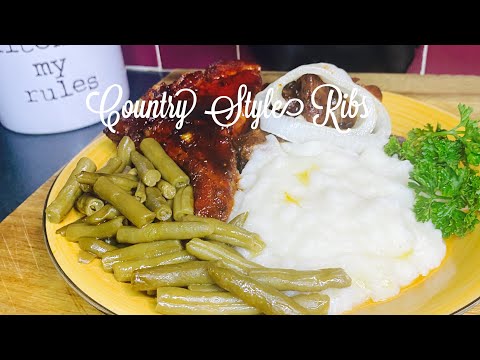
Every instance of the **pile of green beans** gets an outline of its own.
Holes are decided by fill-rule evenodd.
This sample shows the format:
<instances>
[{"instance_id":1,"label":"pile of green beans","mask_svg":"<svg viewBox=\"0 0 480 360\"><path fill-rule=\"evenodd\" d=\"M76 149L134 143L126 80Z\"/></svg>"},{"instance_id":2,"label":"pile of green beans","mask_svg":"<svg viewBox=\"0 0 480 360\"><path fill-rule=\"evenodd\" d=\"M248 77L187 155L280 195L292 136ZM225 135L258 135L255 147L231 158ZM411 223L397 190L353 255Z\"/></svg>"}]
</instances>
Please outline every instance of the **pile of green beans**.
<instances>
[{"instance_id":1,"label":"pile of green beans","mask_svg":"<svg viewBox=\"0 0 480 360\"><path fill-rule=\"evenodd\" d=\"M213 243L209 241L205 241L198 238L194 238L186 244L187 251L201 260L210 261L221 260L225 265L242 273L247 273L249 269L255 269L261 266L244 258L244 257L237 252L237 253L231 251L227 248L218 244Z\"/></svg>"},{"instance_id":2,"label":"pile of green beans","mask_svg":"<svg viewBox=\"0 0 480 360\"><path fill-rule=\"evenodd\" d=\"M125 174L112 174L87 172L83 171L76 176L77 181L82 184L91 186L95 184L100 177L105 177L117 186L124 190L128 192L137 187L138 181L136 176Z\"/></svg>"},{"instance_id":3,"label":"pile of green beans","mask_svg":"<svg viewBox=\"0 0 480 360\"><path fill-rule=\"evenodd\" d=\"M177 264L192 261L197 259L186 251L179 251L175 252L155 257L149 259L145 259L125 261L119 262L113 265L113 269L114 275L117 281L129 282L131 279L134 271L142 269L151 268L157 267L163 265Z\"/></svg>"},{"instance_id":4,"label":"pile of green beans","mask_svg":"<svg viewBox=\"0 0 480 360\"><path fill-rule=\"evenodd\" d=\"M171 240L169 241L160 241L134 245L130 246L106 253L102 255L102 263L105 271L111 271L116 263L120 262L144 259L156 258L168 254L178 252L184 250L179 240Z\"/></svg>"},{"instance_id":5,"label":"pile of green beans","mask_svg":"<svg viewBox=\"0 0 480 360\"><path fill-rule=\"evenodd\" d=\"M88 194L83 193L77 200L75 204L75 208L84 215L89 216L100 210L104 205L103 201L89 194Z\"/></svg>"},{"instance_id":6,"label":"pile of green beans","mask_svg":"<svg viewBox=\"0 0 480 360\"><path fill-rule=\"evenodd\" d=\"M110 158L104 166L96 171L96 173L107 174L113 174L121 167L122 163L121 159L117 157L112 157L114 158ZM80 186L83 192L86 193L90 193L93 191L92 187L93 183L88 184L86 183L81 183ZM81 175L80 173L79 176Z\"/></svg>"},{"instance_id":7,"label":"pile of green beans","mask_svg":"<svg viewBox=\"0 0 480 360\"><path fill-rule=\"evenodd\" d=\"M154 138L144 138L140 144L140 148L145 156L154 166L162 174L162 178L178 189L190 184L190 179L181 169L166 153L160 144Z\"/></svg>"},{"instance_id":8,"label":"pile of green beans","mask_svg":"<svg viewBox=\"0 0 480 360\"><path fill-rule=\"evenodd\" d=\"M193 217L194 209L194 201L193 190L192 186L185 186L177 191L173 199L173 217L175 221L180 221L187 216L192 215Z\"/></svg>"},{"instance_id":9,"label":"pile of green beans","mask_svg":"<svg viewBox=\"0 0 480 360\"><path fill-rule=\"evenodd\" d=\"M122 173L126 166L130 166L132 165L131 156L131 152L136 150L135 149L135 144L131 138L127 136L124 136L119 143L117 147L117 156L122 162L121 166L115 171L118 173Z\"/></svg>"},{"instance_id":10,"label":"pile of green beans","mask_svg":"<svg viewBox=\"0 0 480 360\"><path fill-rule=\"evenodd\" d=\"M165 221L169 220L172 216L172 210L168 204L166 199L163 196L161 192L158 188L154 187L148 187L146 190L146 200L145 204L147 208L155 213L158 220Z\"/></svg>"},{"instance_id":11,"label":"pile of green beans","mask_svg":"<svg viewBox=\"0 0 480 360\"><path fill-rule=\"evenodd\" d=\"M116 246L110 245L98 239L89 237L82 237L77 239L79 247L83 250L91 253L100 258L105 254L110 251L116 250L117 248Z\"/></svg>"},{"instance_id":12,"label":"pile of green beans","mask_svg":"<svg viewBox=\"0 0 480 360\"><path fill-rule=\"evenodd\" d=\"M181 220L190 221L196 221L209 224L214 227L214 233L210 235L205 239L209 240L213 240L226 243L227 244L244 248L251 251L255 255L260 253L265 248L265 244L258 235L230 223L226 223L216 219L206 218L193 215L184 215ZM238 221L242 220L235 220Z\"/></svg>"},{"instance_id":13,"label":"pile of green beans","mask_svg":"<svg viewBox=\"0 0 480 360\"><path fill-rule=\"evenodd\" d=\"M137 188L134 195L137 200L141 203L145 203L146 199L147 199L146 192L146 188L143 182L141 181L139 181L137 185Z\"/></svg>"},{"instance_id":14,"label":"pile of green beans","mask_svg":"<svg viewBox=\"0 0 480 360\"><path fill-rule=\"evenodd\" d=\"M162 179L158 182L157 187L161 192L165 199L170 200L174 198L176 194L176 188L165 180Z\"/></svg>"},{"instance_id":15,"label":"pile of green beans","mask_svg":"<svg viewBox=\"0 0 480 360\"><path fill-rule=\"evenodd\" d=\"M248 218L248 212L239 214L228 223L194 215L194 190L188 177L155 140L150 138L143 139L138 150L130 137L125 137L118 143L116 156L110 158L98 171L96 164L88 158L81 158L56 198L46 207L46 218L53 223L61 223L72 209L84 216L69 224L60 224L56 232L68 241L77 242L80 249L79 261L85 264L96 261L119 282L130 282L133 289L144 292L154 303L159 314L218 314L243 315L266 314L276 315L295 314L325 315L329 312L330 298L321 291L330 288L343 288L351 285L351 279L343 269L323 269L308 271L266 268L244 257L236 248L242 248L254 256L263 251L265 245L260 236L244 228Z\"/></svg>"},{"instance_id":16,"label":"pile of green beans","mask_svg":"<svg viewBox=\"0 0 480 360\"><path fill-rule=\"evenodd\" d=\"M48 206L45 211L48 220L53 223L60 223L67 215L73 207L76 201L83 193L80 187L80 183L77 180L76 175L81 173L83 171L96 171L96 166L94 162L88 158L81 158L78 162L76 166L57 196Z\"/></svg>"},{"instance_id":17,"label":"pile of green beans","mask_svg":"<svg viewBox=\"0 0 480 360\"><path fill-rule=\"evenodd\" d=\"M90 225L83 223L73 224L67 227L66 231L66 235L67 240L72 241L79 241L76 239L83 237L93 237L99 239L109 238L115 236L119 229L123 226L123 222L125 218L123 216L119 216L119 217L104 223L97 225Z\"/></svg>"},{"instance_id":18,"label":"pile of green beans","mask_svg":"<svg viewBox=\"0 0 480 360\"><path fill-rule=\"evenodd\" d=\"M157 170L155 168L151 162L145 157L135 150L131 152L131 160L137 170L140 180L147 186L155 186L161 178L161 173Z\"/></svg>"},{"instance_id":19,"label":"pile of green beans","mask_svg":"<svg viewBox=\"0 0 480 360\"><path fill-rule=\"evenodd\" d=\"M137 147L132 139L125 135L118 144L116 154L110 158L97 170L97 165L90 159L85 157L80 159L56 198L46 207L46 218L53 223L61 223L73 209L84 216L69 224L61 224L55 232L70 241L76 242L80 239L88 239L97 241L82 240L78 245L100 258L98 241L103 241L107 249L112 243L119 247L123 247L142 242L181 240L188 240L196 236L204 236L213 233L210 225L184 222L180 223L173 222L174 206L174 199L177 193L184 194L177 197L175 208L178 219L185 214L194 215L193 187L189 186L190 179L166 153L160 144L153 139L146 139ZM158 223L169 222L165 227ZM194 257L188 253L189 258Z\"/></svg>"}]
</instances>

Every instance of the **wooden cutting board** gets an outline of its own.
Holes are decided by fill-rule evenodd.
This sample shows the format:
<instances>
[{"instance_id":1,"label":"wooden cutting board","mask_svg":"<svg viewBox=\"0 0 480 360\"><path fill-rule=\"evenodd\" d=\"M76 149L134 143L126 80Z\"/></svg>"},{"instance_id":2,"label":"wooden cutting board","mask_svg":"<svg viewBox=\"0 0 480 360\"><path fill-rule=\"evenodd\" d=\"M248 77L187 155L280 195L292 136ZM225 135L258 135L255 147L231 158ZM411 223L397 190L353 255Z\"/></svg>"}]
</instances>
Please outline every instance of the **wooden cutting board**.
<instances>
[{"instance_id":1,"label":"wooden cutting board","mask_svg":"<svg viewBox=\"0 0 480 360\"><path fill-rule=\"evenodd\" d=\"M49 190L56 174L38 189L0 224L0 313L5 314L102 314L80 297L61 277L54 266L47 252L43 236L42 220L44 204ZM457 103L462 102L476 109L475 117L480 117L480 77L473 76L431 75L424 76L409 74L351 74L360 78L363 84L375 84L387 91L394 92L420 100L453 113L457 112ZM271 82L282 73L268 72L264 74L264 82ZM179 77L184 71L177 70L170 74L164 81L172 81ZM480 305L467 312L467 314L480 314Z\"/></svg>"}]
</instances>

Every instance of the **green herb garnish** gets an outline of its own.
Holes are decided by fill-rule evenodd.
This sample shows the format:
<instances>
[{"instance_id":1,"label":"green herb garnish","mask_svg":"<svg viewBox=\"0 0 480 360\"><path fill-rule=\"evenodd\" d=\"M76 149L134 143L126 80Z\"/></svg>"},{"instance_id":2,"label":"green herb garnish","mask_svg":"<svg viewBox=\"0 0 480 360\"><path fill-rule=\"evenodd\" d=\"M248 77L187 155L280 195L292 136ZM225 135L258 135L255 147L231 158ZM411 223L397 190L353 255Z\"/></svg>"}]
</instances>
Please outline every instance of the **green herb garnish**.
<instances>
[{"instance_id":1,"label":"green herb garnish","mask_svg":"<svg viewBox=\"0 0 480 360\"><path fill-rule=\"evenodd\" d=\"M473 109L459 103L460 120L459 124L451 130L442 129L439 123L436 128L429 124L422 129L418 128L412 129L408 134L406 139L402 144L395 135L390 138L384 149L389 156L397 155L401 160L409 160L414 166L410 176L409 187L415 191L416 196L413 210L418 221L425 222L431 220L435 227L442 231L443 238L452 235L462 236L472 231L478 222L477 213L480 209L480 178L476 166L480 165L480 135L479 120L470 119Z\"/></svg>"}]
</instances>

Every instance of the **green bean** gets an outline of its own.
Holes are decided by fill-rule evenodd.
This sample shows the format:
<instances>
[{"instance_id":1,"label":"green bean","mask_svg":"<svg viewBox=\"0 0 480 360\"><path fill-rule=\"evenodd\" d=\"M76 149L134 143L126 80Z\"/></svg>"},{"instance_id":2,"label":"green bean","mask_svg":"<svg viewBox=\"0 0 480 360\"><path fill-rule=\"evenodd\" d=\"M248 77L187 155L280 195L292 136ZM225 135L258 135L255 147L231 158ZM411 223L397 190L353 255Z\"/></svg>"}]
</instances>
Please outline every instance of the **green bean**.
<instances>
[{"instance_id":1,"label":"green bean","mask_svg":"<svg viewBox=\"0 0 480 360\"><path fill-rule=\"evenodd\" d=\"M292 299L276 289L233 270L222 267L220 262L209 264L208 273L215 283L219 286L241 299L246 303L256 308L261 312L268 315L299 315L308 314L307 310L298 304Z\"/></svg>"},{"instance_id":2,"label":"green bean","mask_svg":"<svg viewBox=\"0 0 480 360\"><path fill-rule=\"evenodd\" d=\"M259 235L233 225L225 223L217 219L201 217L192 215L187 215L182 218L182 221L197 221L210 224L215 227L214 234L220 235L213 240L220 241L229 241L228 243L236 246L240 246L249 250L256 254L260 253L265 247L265 243L260 239ZM236 238L235 242L232 238Z\"/></svg>"},{"instance_id":3,"label":"green bean","mask_svg":"<svg viewBox=\"0 0 480 360\"><path fill-rule=\"evenodd\" d=\"M119 262L124 261L147 259L182 251L182 246L179 240L171 240L169 241L160 241L129 246L121 249L110 251L102 256L102 265L105 271L110 271L113 269L113 265Z\"/></svg>"},{"instance_id":4,"label":"green bean","mask_svg":"<svg viewBox=\"0 0 480 360\"><path fill-rule=\"evenodd\" d=\"M139 202L131 195L113 183L105 177L100 177L94 185L94 191L99 197L113 205L117 209L132 223L137 227L141 227L152 222L155 218L155 214L147 209L146 207ZM121 242L118 238L117 234L117 240Z\"/></svg>"},{"instance_id":5,"label":"green bean","mask_svg":"<svg viewBox=\"0 0 480 360\"><path fill-rule=\"evenodd\" d=\"M229 224L236 226L240 228L243 228L246 221L248 217L249 213L248 211L239 214L230 221Z\"/></svg>"},{"instance_id":6,"label":"green bean","mask_svg":"<svg viewBox=\"0 0 480 360\"><path fill-rule=\"evenodd\" d=\"M242 273L247 273L248 269L258 268L260 265L246 259L239 254L237 254L217 244L216 244L196 238L194 238L186 244L186 249L189 253L202 260L207 260L211 261L220 260L224 262L226 266Z\"/></svg>"},{"instance_id":7,"label":"green bean","mask_svg":"<svg viewBox=\"0 0 480 360\"><path fill-rule=\"evenodd\" d=\"M249 305L233 295L226 292L198 292L176 287L165 287L157 289L157 302L156 311L162 314L169 315L253 315L261 313L256 308Z\"/></svg>"},{"instance_id":8,"label":"green bean","mask_svg":"<svg viewBox=\"0 0 480 360\"><path fill-rule=\"evenodd\" d=\"M194 215L194 203L193 190L192 186L185 186L177 191L175 196L173 200L173 217L175 221L181 221L185 215Z\"/></svg>"},{"instance_id":9,"label":"green bean","mask_svg":"<svg viewBox=\"0 0 480 360\"><path fill-rule=\"evenodd\" d=\"M93 186L88 184L84 184L80 183L80 189L81 189L83 193L89 193L93 192Z\"/></svg>"},{"instance_id":10,"label":"green bean","mask_svg":"<svg viewBox=\"0 0 480 360\"><path fill-rule=\"evenodd\" d=\"M119 249L122 249L127 247L130 245L125 244L121 244L117 242L115 238L106 238L101 240L105 241L104 242L110 245L115 246Z\"/></svg>"},{"instance_id":11,"label":"green bean","mask_svg":"<svg viewBox=\"0 0 480 360\"><path fill-rule=\"evenodd\" d=\"M84 223L86 218L87 217L83 216L75 221L68 224L56 230L56 234L59 234L64 237L66 236L66 230L68 226L73 224Z\"/></svg>"},{"instance_id":12,"label":"green bean","mask_svg":"<svg viewBox=\"0 0 480 360\"><path fill-rule=\"evenodd\" d=\"M115 184L124 190L129 192L137 186L138 180L134 177L129 175L123 174L107 174L93 173L83 172L77 175L77 179L80 183L80 186L87 192L93 192L93 185L99 178L104 176L108 178Z\"/></svg>"},{"instance_id":13,"label":"green bean","mask_svg":"<svg viewBox=\"0 0 480 360\"><path fill-rule=\"evenodd\" d=\"M243 257L243 255L230 245L226 244L226 243L214 240L209 240L208 242L212 244L215 244L232 253ZM205 237L206 238L210 236Z\"/></svg>"},{"instance_id":14,"label":"green bean","mask_svg":"<svg viewBox=\"0 0 480 360\"><path fill-rule=\"evenodd\" d=\"M254 279L271 286L279 290L288 291L314 292L323 290L327 288L343 288L351 285L351 279L342 268L331 268L309 271L304 271L285 269L259 268L261 269L252 269L248 271L248 275Z\"/></svg>"},{"instance_id":15,"label":"green bean","mask_svg":"<svg viewBox=\"0 0 480 360\"><path fill-rule=\"evenodd\" d=\"M77 175L77 180L81 183L90 185L94 185L97 180L102 177L108 178L111 182L118 186L127 192L137 187L138 181L136 177L130 175L120 174L109 174L86 172L82 172Z\"/></svg>"},{"instance_id":16,"label":"green bean","mask_svg":"<svg viewBox=\"0 0 480 360\"><path fill-rule=\"evenodd\" d=\"M178 240L187 240L196 237L201 237L209 235L213 232L213 227L208 224L196 222L158 222L146 226L140 229L130 226L125 226L121 228L117 234L117 241L121 243L128 243L133 244L154 241L171 239Z\"/></svg>"},{"instance_id":17,"label":"green bean","mask_svg":"<svg viewBox=\"0 0 480 360\"><path fill-rule=\"evenodd\" d=\"M180 220L185 214L180 214L181 208L180 210L182 200L182 196L184 188L176 189L176 193L173 199L172 206L172 216L175 221L180 221ZM179 212L176 216L175 211Z\"/></svg>"},{"instance_id":18,"label":"green bean","mask_svg":"<svg viewBox=\"0 0 480 360\"><path fill-rule=\"evenodd\" d=\"M183 263L171 265L164 265L152 268L136 270L132 276L132 284L134 289L142 291L148 290L152 290L167 286L172 286L185 287L194 284L213 284L213 281L208 274L208 270L207 269L209 262L203 261L192 261Z\"/></svg>"},{"instance_id":19,"label":"green bean","mask_svg":"<svg viewBox=\"0 0 480 360\"><path fill-rule=\"evenodd\" d=\"M314 315L324 315L328 313L330 299L328 295L316 293L309 293L305 294L299 294L291 297L295 302L307 309L309 314ZM188 286L188 290L196 292L225 292L225 290L216 285L210 284L193 284Z\"/></svg>"},{"instance_id":20,"label":"green bean","mask_svg":"<svg viewBox=\"0 0 480 360\"><path fill-rule=\"evenodd\" d=\"M96 257L95 255L89 252L82 250L80 250L78 254L78 262L84 264L88 264L92 262Z\"/></svg>"},{"instance_id":21,"label":"green bean","mask_svg":"<svg viewBox=\"0 0 480 360\"><path fill-rule=\"evenodd\" d=\"M153 165L148 159L136 151L131 151L131 160L135 166L137 170L140 180L147 186L155 186L161 178L161 174Z\"/></svg>"},{"instance_id":22,"label":"green bean","mask_svg":"<svg viewBox=\"0 0 480 360\"><path fill-rule=\"evenodd\" d=\"M166 200L167 204L172 211L172 215L173 213L173 199L168 199ZM172 221L174 220L173 217L174 216L170 217L167 221Z\"/></svg>"},{"instance_id":23,"label":"green bean","mask_svg":"<svg viewBox=\"0 0 480 360\"><path fill-rule=\"evenodd\" d=\"M82 183L93 185L101 177L106 177L113 182L118 182L124 179L135 182L135 187L138 180L137 176L125 174L112 174L97 172L89 172L83 171L77 175L77 180Z\"/></svg>"},{"instance_id":24,"label":"green bean","mask_svg":"<svg viewBox=\"0 0 480 360\"><path fill-rule=\"evenodd\" d=\"M130 156L131 152L135 150L135 145L133 141L130 137L126 136L124 136L118 144L117 149L117 157L119 157L122 161L122 165L117 169L117 173L121 173L124 169L126 166L130 166L132 165Z\"/></svg>"},{"instance_id":25,"label":"green bean","mask_svg":"<svg viewBox=\"0 0 480 360\"><path fill-rule=\"evenodd\" d=\"M312 315L324 315L328 314L329 307L330 303L330 298L327 294L312 293L307 294L299 294L292 297L294 301L303 307L307 309L308 313Z\"/></svg>"},{"instance_id":26,"label":"green bean","mask_svg":"<svg viewBox=\"0 0 480 360\"><path fill-rule=\"evenodd\" d=\"M183 250L181 251L163 255L156 257L146 259L134 260L127 261L115 263L113 266L113 270L115 279L120 282L127 282L131 281L131 278L134 271L141 269L151 268L164 265L176 264L196 260L196 258L187 252Z\"/></svg>"},{"instance_id":27,"label":"green bean","mask_svg":"<svg viewBox=\"0 0 480 360\"><path fill-rule=\"evenodd\" d=\"M67 227L66 234L67 240L72 241L78 241L78 238L85 237L103 238L107 238L112 237L116 235L118 230L123 224L124 217L118 217L114 219L99 225L90 225L82 223L80 224L73 224Z\"/></svg>"},{"instance_id":28,"label":"green bean","mask_svg":"<svg viewBox=\"0 0 480 360\"><path fill-rule=\"evenodd\" d=\"M96 212L87 217L83 218L83 222L87 224L92 225L98 224L106 221L111 220L121 215L121 213L115 208L110 204L106 205Z\"/></svg>"},{"instance_id":29,"label":"green bean","mask_svg":"<svg viewBox=\"0 0 480 360\"><path fill-rule=\"evenodd\" d=\"M178 189L187 185L190 183L190 179L175 162L175 161L168 156L160 144L154 138L144 138L140 144L140 148L143 153L161 173L163 178Z\"/></svg>"},{"instance_id":30,"label":"green bean","mask_svg":"<svg viewBox=\"0 0 480 360\"><path fill-rule=\"evenodd\" d=\"M106 243L106 244L114 246L120 249L126 247L126 245L124 244L119 244L116 240L115 238L106 238L101 240Z\"/></svg>"},{"instance_id":31,"label":"green bean","mask_svg":"<svg viewBox=\"0 0 480 360\"><path fill-rule=\"evenodd\" d=\"M82 237L78 239L78 243L79 247L83 250L91 253L95 255L100 258L107 252L117 249L117 247L108 244L101 240L95 238L89 237Z\"/></svg>"},{"instance_id":32,"label":"green bean","mask_svg":"<svg viewBox=\"0 0 480 360\"><path fill-rule=\"evenodd\" d=\"M163 204L167 204L168 207L167 201L163 196L160 190L156 187L148 187L147 189L151 196L156 198Z\"/></svg>"},{"instance_id":33,"label":"green bean","mask_svg":"<svg viewBox=\"0 0 480 360\"><path fill-rule=\"evenodd\" d=\"M213 233L213 234L206 236L205 239L218 242L224 243L233 246L241 247L246 249L250 251L255 255L259 253L265 247L263 242L260 243L258 239L255 239L250 241L246 241L243 239L237 239L239 238L223 235L221 235Z\"/></svg>"},{"instance_id":34,"label":"green bean","mask_svg":"<svg viewBox=\"0 0 480 360\"><path fill-rule=\"evenodd\" d=\"M137 184L137 188L134 195L137 200L141 203L145 203L146 199L146 188L143 182L141 181L140 180Z\"/></svg>"},{"instance_id":35,"label":"green bean","mask_svg":"<svg viewBox=\"0 0 480 360\"><path fill-rule=\"evenodd\" d=\"M80 159L64 185L56 197L48 206L45 211L48 220L52 223L59 223L63 220L73 207L77 199L82 193L79 183L76 178L76 175L83 171L96 171L96 166L94 162L88 158L85 157Z\"/></svg>"},{"instance_id":36,"label":"green bean","mask_svg":"<svg viewBox=\"0 0 480 360\"><path fill-rule=\"evenodd\" d=\"M82 194L77 200L75 204L75 208L80 212L88 216L92 215L94 213L104 207L104 202L101 200L89 194Z\"/></svg>"},{"instance_id":37,"label":"green bean","mask_svg":"<svg viewBox=\"0 0 480 360\"><path fill-rule=\"evenodd\" d=\"M176 188L165 180L161 179L157 184L158 189L161 191L163 196L168 200L173 199L176 193Z\"/></svg>"},{"instance_id":38,"label":"green bean","mask_svg":"<svg viewBox=\"0 0 480 360\"><path fill-rule=\"evenodd\" d=\"M111 157L113 158L109 158L105 165L97 171L100 173L110 174L114 174L120 168L122 164L122 160L118 157Z\"/></svg>"},{"instance_id":39,"label":"green bean","mask_svg":"<svg viewBox=\"0 0 480 360\"><path fill-rule=\"evenodd\" d=\"M129 169L126 173L127 175L138 176L138 172L136 168L133 168Z\"/></svg>"},{"instance_id":40,"label":"green bean","mask_svg":"<svg viewBox=\"0 0 480 360\"><path fill-rule=\"evenodd\" d=\"M188 290L199 292L225 292L225 290L221 288L216 285L212 284L193 284L188 286Z\"/></svg>"},{"instance_id":41,"label":"green bean","mask_svg":"<svg viewBox=\"0 0 480 360\"><path fill-rule=\"evenodd\" d=\"M168 205L166 201L162 195L160 190L155 187L148 187L146 190L146 199L145 206L156 214L157 219L162 221L166 221L171 218L172 214L172 209Z\"/></svg>"},{"instance_id":42,"label":"green bean","mask_svg":"<svg viewBox=\"0 0 480 360\"><path fill-rule=\"evenodd\" d=\"M96 171L96 173L113 174L120 167L122 163L120 158L116 157L112 157L114 158L110 158L104 166ZM87 184L81 183L80 186L83 192L89 193L93 192L93 184Z\"/></svg>"}]
</instances>

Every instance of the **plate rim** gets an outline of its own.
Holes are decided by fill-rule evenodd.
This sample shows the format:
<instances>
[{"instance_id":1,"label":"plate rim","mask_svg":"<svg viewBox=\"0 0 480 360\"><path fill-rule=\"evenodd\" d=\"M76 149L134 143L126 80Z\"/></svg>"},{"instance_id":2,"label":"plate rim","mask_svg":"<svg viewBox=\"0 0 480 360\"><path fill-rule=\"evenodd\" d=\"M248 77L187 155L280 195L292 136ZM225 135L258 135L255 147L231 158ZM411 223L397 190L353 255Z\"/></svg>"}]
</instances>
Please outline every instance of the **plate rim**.
<instances>
[{"instance_id":1,"label":"plate rim","mask_svg":"<svg viewBox=\"0 0 480 360\"><path fill-rule=\"evenodd\" d=\"M51 249L46 228L46 213L45 211L48 205L48 201L52 190L59 177L63 172L66 166L71 162L72 158L67 163L67 164L60 169L49 189L44 204L42 218L42 231L44 240L48 254L57 271L65 281L79 296L96 309L107 315L119 315L98 302L89 296L89 295L76 285L74 281L63 271ZM457 115L438 107L438 106L421 101L411 97L396 93L387 91L383 92L415 102L427 106L445 114L453 116L457 116ZM480 294L478 297L461 308L449 314L450 315L462 315L475 306L480 304ZM103 131L92 140L94 141L103 135ZM83 148L80 152L84 150Z\"/></svg>"},{"instance_id":2,"label":"plate rim","mask_svg":"<svg viewBox=\"0 0 480 360\"><path fill-rule=\"evenodd\" d=\"M109 315L118 315L92 298L74 283L70 278L63 270L57 260L51 249L46 228L46 212L45 212L51 192L60 175L64 171L65 166L61 168L50 187L45 200L43 209L42 222L42 229L44 241L47 249L48 254L57 271L60 275L71 288L83 299L92 306L104 314Z\"/></svg>"}]
</instances>

